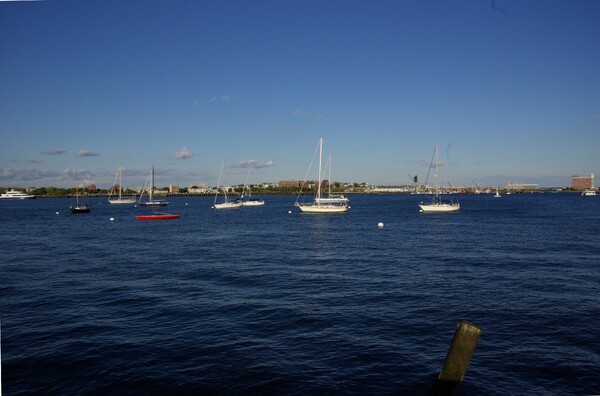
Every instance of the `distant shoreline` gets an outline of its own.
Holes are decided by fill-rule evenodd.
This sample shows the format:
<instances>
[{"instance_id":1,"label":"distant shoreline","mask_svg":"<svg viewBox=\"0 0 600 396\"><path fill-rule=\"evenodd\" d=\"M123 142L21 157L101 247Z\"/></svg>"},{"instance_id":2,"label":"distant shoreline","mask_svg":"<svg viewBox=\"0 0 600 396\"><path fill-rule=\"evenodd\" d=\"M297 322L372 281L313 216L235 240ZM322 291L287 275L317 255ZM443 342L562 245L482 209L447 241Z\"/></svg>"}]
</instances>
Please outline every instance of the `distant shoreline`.
<instances>
[{"instance_id":1,"label":"distant shoreline","mask_svg":"<svg viewBox=\"0 0 600 396\"><path fill-rule=\"evenodd\" d=\"M512 192L510 193L515 195L530 194L559 193L568 194L581 194L582 191L566 190L556 190L554 187L537 191ZM345 195L431 195L431 193L426 193L424 192L415 194L408 192L344 192ZM170 193L166 194L155 194L158 196L173 198L180 197L211 197L215 195L214 193ZM294 196L298 195L297 193L281 192L266 192L264 193L256 194L256 196ZM35 199L69 198L75 198L75 195L35 195ZM460 193L442 194L445 195L493 195L495 192L487 193L462 192ZM79 196L85 198L107 198L108 200L109 195L103 194L85 194ZM310 194L302 194L305 195L312 195Z\"/></svg>"}]
</instances>

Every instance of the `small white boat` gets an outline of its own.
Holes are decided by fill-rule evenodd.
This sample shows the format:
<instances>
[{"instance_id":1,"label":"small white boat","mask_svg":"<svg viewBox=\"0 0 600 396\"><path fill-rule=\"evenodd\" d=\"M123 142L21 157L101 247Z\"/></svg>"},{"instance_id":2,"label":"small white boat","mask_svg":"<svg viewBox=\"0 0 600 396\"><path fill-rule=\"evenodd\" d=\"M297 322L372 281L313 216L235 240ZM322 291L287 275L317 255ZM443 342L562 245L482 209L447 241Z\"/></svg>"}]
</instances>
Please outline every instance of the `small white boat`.
<instances>
[{"instance_id":1,"label":"small white boat","mask_svg":"<svg viewBox=\"0 0 600 396\"><path fill-rule=\"evenodd\" d=\"M350 207L347 202L333 203L326 203L322 201L321 193L322 185L322 152L323 138L321 137L319 141L319 158L318 181L317 193L313 203L302 203L298 202L301 192L299 194L295 204L302 212L307 213L319 214L326 213L345 213Z\"/></svg>"},{"instance_id":2,"label":"small white boat","mask_svg":"<svg viewBox=\"0 0 600 396\"><path fill-rule=\"evenodd\" d=\"M229 201L227 195L227 188L221 188L221 178L223 178L225 185L225 171L224 162L223 160L216 191L214 202L212 207L215 209L238 209L244 206L242 200L238 199L232 200L234 201ZM222 189L224 196L224 201L220 203L217 203L219 193L219 189Z\"/></svg>"},{"instance_id":3,"label":"small white boat","mask_svg":"<svg viewBox=\"0 0 600 396\"><path fill-rule=\"evenodd\" d=\"M122 166L120 166L114 182L109 195L108 202L111 204L135 204L137 201L136 197L122 197L122 178L121 180L122 172ZM115 187L118 188L118 197L114 198L112 197L115 192ZM118 177L119 182L118 186L116 185L117 177Z\"/></svg>"},{"instance_id":4,"label":"small white boat","mask_svg":"<svg viewBox=\"0 0 600 396\"><path fill-rule=\"evenodd\" d=\"M151 172L151 185L149 191L149 197L148 201L142 201L143 192L145 189L148 181L147 179L143 189L138 202L139 206L152 207L159 207L166 206L170 203L165 200L161 200L153 199L154 181L154 165Z\"/></svg>"},{"instance_id":5,"label":"small white boat","mask_svg":"<svg viewBox=\"0 0 600 396\"><path fill-rule=\"evenodd\" d=\"M422 202L417 205L420 207L420 212L431 213L439 213L454 212L460 210L460 205L457 201L451 202L443 202L440 197L438 183L438 168L438 146L436 143L435 151L435 155L436 169L434 177L435 179L435 195L432 200L433 201L428 203Z\"/></svg>"},{"instance_id":6,"label":"small white boat","mask_svg":"<svg viewBox=\"0 0 600 396\"><path fill-rule=\"evenodd\" d=\"M265 204L265 201L261 199L256 198L252 198L250 185L248 183L249 172L248 172L242 193L240 197L240 199L242 202L243 206L248 206L246 207L255 206L261 206ZM247 188L248 194L246 198L245 193Z\"/></svg>"},{"instance_id":7,"label":"small white boat","mask_svg":"<svg viewBox=\"0 0 600 396\"><path fill-rule=\"evenodd\" d=\"M596 191L592 189L587 189L582 192L582 196L596 196Z\"/></svg>"},{"instance_id":8,"label":"small white boat","mask_svg":"<svg viewBox=\"0 0 600 396\"><path fill-rule=\"evenodd\" d=\"M29 195L17 190L12 189L2 194L0 194L0 198L3 199L18 199L22 200L27 199L33 199L36 197L33 195Z\"/></svg>"}]
</instances>

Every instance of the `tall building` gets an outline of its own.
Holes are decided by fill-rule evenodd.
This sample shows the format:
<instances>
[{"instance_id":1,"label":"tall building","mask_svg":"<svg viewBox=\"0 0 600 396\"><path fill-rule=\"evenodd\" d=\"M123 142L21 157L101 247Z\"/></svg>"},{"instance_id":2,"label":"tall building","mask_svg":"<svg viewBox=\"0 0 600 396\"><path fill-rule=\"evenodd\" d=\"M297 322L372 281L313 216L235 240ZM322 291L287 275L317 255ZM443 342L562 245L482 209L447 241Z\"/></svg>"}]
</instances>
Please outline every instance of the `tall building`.
<instances>
[{"instance_id":1,"label":"tall building","mask_svg":"<svg viewBox=\"0 0 600 396\"><path fill-rule=\"evenodd\" d=\"M593 189L594 187L594 174L592 173L591 172L590 176L573 176L572 179L572 189L574 190L581 191L587 189Z\"/></svg>"}]
</instances>

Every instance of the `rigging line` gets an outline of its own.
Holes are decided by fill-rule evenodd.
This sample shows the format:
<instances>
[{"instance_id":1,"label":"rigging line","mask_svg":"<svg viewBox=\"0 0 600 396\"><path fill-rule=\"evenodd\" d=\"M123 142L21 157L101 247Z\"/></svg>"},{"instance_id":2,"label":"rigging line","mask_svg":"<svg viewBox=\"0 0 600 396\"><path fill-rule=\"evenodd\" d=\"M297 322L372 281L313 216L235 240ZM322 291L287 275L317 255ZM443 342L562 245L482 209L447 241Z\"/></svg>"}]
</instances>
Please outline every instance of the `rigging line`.
<instances>
[{"instance_id":1,"label":"rigging line","mask_svg":"<svg viewBox=\"0 0 600 396\"><path fill-rule=\"evenodd\" d=\"M319 145L317 145L310 164L305 176L303 183L301 184L299 193L297 197L296 202L297 203L301 194L302 194L302 190L307 181L307 179L315 159L317 153L319 148Z\"/></svg>"},{"instance_id":2,"label":"rigging line","mask_svg":"<svg viewBox=\"0 0 600 396\"><path fill-rule=\"evenodd\" d=\"M435 152L436 150L434 149L428 170L427 176L425 182L425 186L427 186L427 184L430 173L435 156Z\"/></svg>"}]
</instances>

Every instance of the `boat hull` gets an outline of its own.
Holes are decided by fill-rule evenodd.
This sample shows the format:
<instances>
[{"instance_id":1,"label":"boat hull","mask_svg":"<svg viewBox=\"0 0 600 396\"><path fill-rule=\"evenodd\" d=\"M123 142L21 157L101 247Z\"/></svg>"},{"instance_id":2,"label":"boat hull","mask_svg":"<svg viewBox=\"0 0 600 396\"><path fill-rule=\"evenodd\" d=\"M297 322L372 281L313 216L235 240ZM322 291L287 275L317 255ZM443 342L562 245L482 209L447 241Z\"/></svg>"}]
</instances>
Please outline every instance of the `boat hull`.
<instances>
[{"instance_id":1,"label":"boat hull","mask_svg":"<svg viewBox=\"0 0 600 396\"><path fill-rule=\"evenodd\" d=\"M79 214L90 213L90 207L86 205L87 206L80 206L70 207L71 213L74 214Z\"/></svg>"},{"instance_id":2,"label":"boat hull","mask_svg":"<svg viewBox=\"0 0 600 396\"><path fill-rule=\"evenodd\" d=\"M142 221L163 220L168 220L179 219L181 215L177 214L155 214L151 215L142 215L136 216L136 220Z\"/></svg>"},{"instance_id":3,"label":"boat hull","mask_svg":"<svg viewBox=\"0 0 600 396\"><path fill-rule=\"evenodd\" d=\"M137 203L137 199L134 198L130 199L124 198L122 199L110 199L107 201L111 204L133 204Z\"/></svg>"},{"instance_id":4,"label":"boat hull","mask_svg":"<svg viewBox=\"0 0 600 396\"><path fill-rule=\"evenodd\" d=\"M218 203L213 204L213 208L218 210L225 209L238 209L243 207L245 205L241 202L223 202L225 203L221 203L217 204Z\"/></svg>"},{"instance_id":5,"label":"boat hull","mask_svg":"<svg viewBox=\"0 0 600 396\"><path fill-rule=\"evenodd\" d=\"M422 212L429 213L438 213L455 212L460 210L460 204L456 203L457 204L445 203L441 203L425 204L418 204Z\"/></svg>"},{"instance_id":6,"label":"boat hull","mask_svg":"<svg viewBox=\"0 0 600 396\"><path fill-rule=\"evenodd\" d=\"M302 204L298 203L297 205L303 213L323 214L328 213L345 213L349 209L349 205L343 205L321 204Z\"/></svg>"}]
</instances>

